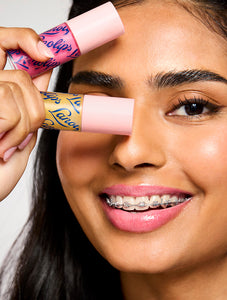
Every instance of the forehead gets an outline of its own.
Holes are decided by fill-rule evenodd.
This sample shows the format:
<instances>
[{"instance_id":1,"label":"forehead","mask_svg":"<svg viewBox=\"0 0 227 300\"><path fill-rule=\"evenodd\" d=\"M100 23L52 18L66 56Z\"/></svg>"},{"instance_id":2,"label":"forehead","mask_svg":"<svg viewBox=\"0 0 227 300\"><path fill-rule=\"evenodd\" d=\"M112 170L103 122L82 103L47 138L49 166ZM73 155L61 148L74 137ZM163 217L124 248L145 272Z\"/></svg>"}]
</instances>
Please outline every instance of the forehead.
<instances>
[{"instance_id":1,"label":"forehead","mask_svg":"<svg viewBox=\"0 0 227 300\"><path fill-rule=\"evenodd\" d=\"M109 43L82 56L75 61L74 72L93 68L99 71L118 73L130 70L138 75L147 71L156 73L164 71L168 71L199 68L212 70L226 77L227 67L227 55L226 57L227 44L225 40L214 32L209 29L199 20L193 16L182 7L174 2L164 1L146 1L139 5L126 6L118 10L125 27L126 33L115 41Z\"/></svg>"}]
</instances>

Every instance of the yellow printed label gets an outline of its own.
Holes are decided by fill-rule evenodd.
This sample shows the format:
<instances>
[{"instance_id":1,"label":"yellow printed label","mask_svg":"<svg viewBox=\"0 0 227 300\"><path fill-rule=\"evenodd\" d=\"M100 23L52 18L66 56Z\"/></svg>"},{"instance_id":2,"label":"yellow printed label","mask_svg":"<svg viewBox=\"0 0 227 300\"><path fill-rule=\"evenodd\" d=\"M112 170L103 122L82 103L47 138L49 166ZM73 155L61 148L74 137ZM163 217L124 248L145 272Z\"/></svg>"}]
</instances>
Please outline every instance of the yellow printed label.
<instances>
[{"instance_id":1,"label":"yellow printed label","mask_svg":"<svg viewBox=\"0 0 227 300\"><path fill-rule=\"evenodd\" d=\"M83 106L83 95L79 94L56 93L52 92L41 92L44 101L46 116L46 118L41 128L49 129L66 130L77 131L81 131L82 104Z\"/></svg>"}]
</instances>

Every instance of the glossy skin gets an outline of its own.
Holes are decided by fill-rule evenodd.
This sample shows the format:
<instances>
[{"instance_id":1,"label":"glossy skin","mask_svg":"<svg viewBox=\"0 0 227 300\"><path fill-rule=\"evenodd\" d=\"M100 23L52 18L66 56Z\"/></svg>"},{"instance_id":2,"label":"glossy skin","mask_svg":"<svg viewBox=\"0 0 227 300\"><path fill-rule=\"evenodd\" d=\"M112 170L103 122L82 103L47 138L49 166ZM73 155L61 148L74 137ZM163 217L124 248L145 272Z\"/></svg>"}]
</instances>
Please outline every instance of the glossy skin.
<instances>
[{"instance_id":1,"label":"glossy skin","mask_svg":"<svg viewBox=\"0 0 227 300\"><path fill-rule=\"evenodd\" d=\"M161 1L147 1L139 6L129 6L119 10L127 33L117 40L77 59L74 65L74 74L83 71L96 71L119 77L123 83L122 87L108 88L96 84L82 83L71 84L69 92L97 94L132 98L136 99L133 131L130 137L83 133L60 132L57 149L57 164L61 181L68 201L86 234L97 249L112 265L120 270L126 299L171 299L197 299L224 299L226 284L227 263L225 258L227 247L227 214L225 196L227 192L227 99L227 84L223 81L202 81L158 88L153 85L151 79L158 73L198 69L212 71L227 79L227 70L226 41L205 26L181 7ZM191 201L177 217L158 229L147 233L134 233L119 230L112 225L104 214L99 194L106 188L116 184L161 186L182 189L192 195ZM188 116L185 112L185 106L174 107L186 98L208 100L212 105L204 105L204 109L193 116Z\"/></svg>"}]
</instances>

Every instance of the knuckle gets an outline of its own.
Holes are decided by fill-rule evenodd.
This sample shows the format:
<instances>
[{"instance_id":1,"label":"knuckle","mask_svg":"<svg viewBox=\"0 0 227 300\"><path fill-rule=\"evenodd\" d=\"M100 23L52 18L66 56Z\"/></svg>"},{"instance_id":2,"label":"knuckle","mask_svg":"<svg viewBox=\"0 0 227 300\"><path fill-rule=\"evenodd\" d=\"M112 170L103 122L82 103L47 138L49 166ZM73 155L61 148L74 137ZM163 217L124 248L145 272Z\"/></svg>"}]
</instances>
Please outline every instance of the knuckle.
<instances>
[{"instance_id":1,"label":"knuckle","mask_svg":"<svg viewBox=\"0 0 227 300\"><path fill-rule=\"evenodd\" d=\"M5 83L0 83L0 99L4 99L12 95L12 92L10 87L9 84Z\"/></svg>"},{"instance_id":2,"label":"knuckle","mask_svg":"<svg viewBox=\"0 0 227 300\"><path fill-rule=\"evenodd\" d=\"M33 41L37 41L41 38L39 36L33 29L29 28L21 28L21 32L20 34L21 40L27 39L26 40L26 41L30 41L31 45Z\"/></svg>"},{"instance_id":3,"label":"knuckle","mask_svg":"<svg viewBox=\"0 0 227 300\"><path fill-rule=\"evenodd\" d=\"M0 91L1 111L1 115L7 122L8 123L15 126L16 125L20 122L21 118L21 113L14 99L14 95L15 91L19 88L17 84L12 82L9 82L5 83L0 83Z\"/></svg>"},{"instance_id":4,"label":"knuckle","mask_svg":"<svg viewBox=\"0 0 227 300\"><path fill-rule=\"evenodd\" d=\"M21 88L18 83L14 82L10 81L12 82L8 82L0 83L0 97L1 101L4 101L4 99L8 104L11 102L7 102L7 101L12 100L16 103L15 98L16 95L20 95L20 98L22 95ZM11 103L12 104L12 101ZM10 108L10 105L9 106Z\"/></svg>"},{"instance_id":5,"label":"knuckle","mask_svg":"<svg viewBox=\"0 0 227 300\"><path fill-rule=\"evenodd\" d=\"M38 35L37 34L33 29L29 28L8 27L0 27L0 45L3 50L9 49L8 46L10 40L15 41L13 42L18 44L17 45L22 41L33 39L35 38L36 40L38 39Z\"/></svg>"},{"instance_id":6,"label":"knuckle","mask_svg":"<svg viewBox=\"0 0 227 300\"><path fill-rule=\"evenodd\" d=\"M45 114L43 113L37 112L39 111L34 111L32 115L32 122L33 126L31 127L38 128L43 124L43 123L45 119Z\"/></svg>"},{"instance_id":7,"label":"knuckle","mask_svg":"<svg viewBox=\"0 0 227 300\"><path fill-rule=\"evenodd\" d=\"M14 113L10 113L10 115L8 117L8 121L11 125L12 126L16 126L20 123L21 119L21 115L19 111L15 111Z\"/></svg>"},{"instance_id":8,"label":"knuckle","mask_svg":"<svg viewBox=\"0 0 227 300\"><path fill-rule=\"evenodd\" d=\"M26 71L22 70L15 70L13 73L13 78L14 80L12 81L22 84L24 86L31 84L32 81L30 76Z\"/></svg>"},{"instance_id":9,"label":"knuckle","mask_svg":"<svg viewBox=\"0 0 227 300\"><path fill-rule=\"evenodd\" d=\"M36 35L35 31L31 28L22 27L21 29L20 27L21 33L22 35L23 33L26 37L29 33L29 35Z\"/></svg>"},{"instance_id":10,"label":"knuckle","mask_svg":"<svg viewBox=\"0 0 227 300\"><path fill-rule=\"evenodd\" d=\"M45 119L45 110L43 101L41 98L41 100L36 102L36 103L32 108L30 112L30 113L32 124L33 130L34 128L36 129L40 127L43 123Z\"/></svg>"},{"instance_id":11,"label":"knuckle","mask_svg":"<svg viewBox=\"0 0 227 300\"><path fill-rule=\"evenodd\" d=\"M16 34L18 41L22 41L26 39L27 40L31 38L37 38L37 34L33 29L24 27L18 28L18 27L16 28L7 28L9 32L9 34L11 34L15 35L15 31L16 33Z\"/></svg>"}]
</instances>

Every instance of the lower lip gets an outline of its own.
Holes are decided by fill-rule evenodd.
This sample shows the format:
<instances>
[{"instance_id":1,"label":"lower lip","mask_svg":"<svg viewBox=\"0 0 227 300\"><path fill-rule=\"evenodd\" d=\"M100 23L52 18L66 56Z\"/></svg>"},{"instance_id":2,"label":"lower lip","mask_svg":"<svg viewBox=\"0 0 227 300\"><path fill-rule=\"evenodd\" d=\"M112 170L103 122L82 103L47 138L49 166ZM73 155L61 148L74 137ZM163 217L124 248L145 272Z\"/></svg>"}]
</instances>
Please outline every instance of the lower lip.
<instances>
[{"instance_id":1,"label":"lower lip","mask_svg":"<svg viewBox=\"0 0 227 300\"><path fill-rule=\"evenodd\" d=\"M150 210L143 212L130 212L119 209L114 208L109 206L105 201L102 201L103 205L103 209L111 223L118 229L125 231L137 233L143 233L153 231L159 228L178 216L179 214L185 207L190 201L188 200L181 204L168 208L164 209L160 209Z\"/></svg>"}]
</instances>

